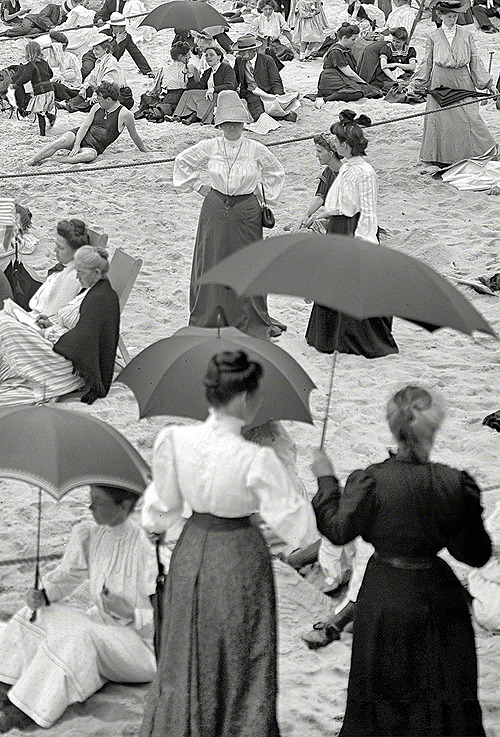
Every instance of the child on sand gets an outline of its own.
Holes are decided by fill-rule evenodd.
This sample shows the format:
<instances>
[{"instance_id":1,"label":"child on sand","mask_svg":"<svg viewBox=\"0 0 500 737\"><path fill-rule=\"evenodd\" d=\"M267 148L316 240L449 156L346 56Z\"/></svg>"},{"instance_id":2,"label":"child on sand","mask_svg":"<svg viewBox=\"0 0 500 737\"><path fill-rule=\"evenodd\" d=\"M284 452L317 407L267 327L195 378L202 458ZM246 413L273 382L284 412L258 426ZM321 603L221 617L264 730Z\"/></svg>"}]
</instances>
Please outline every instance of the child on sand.
<instances>
[{"instance_id":1,"label":"child on sand","mask_svg":"<svg viewBox=\"0 0 500 737\"><path fill-rule=\"evenodd\" d=\"M42 50L39 44L33 40L26 44L25 51L27 64L21 64L13 78L13 87L19 88L30 82L33 88L33 95L27 105L27 112L35 113L38 120L40 135L46 136L47 119L51 127L55 123L56 116L54 86L51 80L53 75L51 68L43 57Z\"/></svg>"},{"instance_id":2,"label":"child on sand","mask_svg":"<svg viewBox=\"0 0 500 737\"><path fill-rule=\"evenodd\" d=\"M42 149L29 161L29 165L37 165L43 160L51 157L60 150L69 152L64 161L69 164L84 163L91 163L112 144L126 127L135 145L143 152L147 150L135 127L135 121L132 113L119 104L118 100L120 92L118 85L103 81L96 91L97 97L97 104L93 106L81 126L66 133L55 141Z\"/></svg>"}]
</instances>

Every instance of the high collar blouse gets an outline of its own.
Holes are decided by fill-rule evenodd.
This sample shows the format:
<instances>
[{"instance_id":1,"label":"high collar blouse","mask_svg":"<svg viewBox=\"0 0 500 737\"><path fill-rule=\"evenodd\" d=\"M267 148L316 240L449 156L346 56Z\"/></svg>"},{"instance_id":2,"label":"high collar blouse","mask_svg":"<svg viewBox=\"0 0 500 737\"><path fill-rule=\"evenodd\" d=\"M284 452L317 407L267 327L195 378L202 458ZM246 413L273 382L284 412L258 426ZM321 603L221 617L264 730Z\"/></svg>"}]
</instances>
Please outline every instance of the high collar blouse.
<instances>
[{"instance_id":1,"label":"high collar blouse","mask_svg":"<svg viewBox=\"0 0 500 737\"><path fill-rule=\"evenodd\" d=\"M241 195L259 191L262 185L264 186L266 202L273 204L278 200L284 183L285 173L281 163L263 144L242 136L238 141L232 142L220 136L216 138L201 141L182 152L175 159L173 178L173 187L180 192L199 191L202 185L201 170L206 167L211 187L226 195Z\"/></svg>"},{"instance_id":2,"label":"high collar blouse","mask_svg":"<svg viewBox=\"0 0 500 737\"><path fill-rule=\"evenodd\" d=\"M377 209L378 187L377 177L373 168L364 157L357 156L342 162L338 175L327 194L325 201L325 216L340 215L351 217L359 213L360 215L355 235L373 243L378 243L377 231L378 227Z\"/></svg>"},{"instance_id":3,"label":"high collar blouse","mask_svg":"<svg viewBox=\"0 0 500 737\"><path fill-rule=\"evenodd\" d=\"M271 448L262 447L246 440L241 435L243 421L212 409L207 420L200 425L185 427L167 427L157 436L153 457L153 481L144 494L142 522L147 531L165 532L168 541L169 530L177 530L180 517L189 517L190 510L230 518L245 517L257 512L282 539L296 547L301 547L312 543L319 538L311 505L294 487L289 476Z\"/></svg>"}]
</instances>

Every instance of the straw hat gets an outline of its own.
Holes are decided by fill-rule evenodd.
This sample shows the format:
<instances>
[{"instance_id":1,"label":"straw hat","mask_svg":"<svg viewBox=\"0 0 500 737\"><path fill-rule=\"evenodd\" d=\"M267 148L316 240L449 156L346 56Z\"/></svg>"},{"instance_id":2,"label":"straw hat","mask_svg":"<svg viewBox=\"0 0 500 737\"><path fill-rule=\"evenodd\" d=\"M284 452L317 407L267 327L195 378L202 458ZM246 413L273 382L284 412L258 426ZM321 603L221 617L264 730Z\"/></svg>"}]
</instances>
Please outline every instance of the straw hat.
<instances>
[{"instance_id":1,"label":"straw hat","mask_svg":"<svg viewBox=\"0 0 500 737\"><path fill-rule=\"evenodd\" d=\"M113 12L110 17L109 21L110 25L117 26L121 26L125 27L127 24L127 20L125 16L121 13L119 12Z\"/></svg>"},{"instance_id":2,"label":"straw hat","mask_svg":"<svg viewBox=\"0 0 500 737\"><path fill-rule=\"evenodd\" d=\"M237 92L233 90L224 90L218 93L217 106L215 114L214 125L217 126L225 122L234 122L247 123L249 119L247 111Z\"/></svg>"},{"instance_id":3,"label":"straw hat","mask_svg":"<svg viewBox=\"0 0 500 737\"><path fill-rule=\"evenodd\" d=\"M37 38L36 40L40 46L42 50L45 50L51 47L53 39L49 36L51 35L46 34Z\"/></svg>"},{"instance_id":4,"label":"straw hat","mask_svg":"<svg viewBox=\"0 0 500 737\"><path fill-rule=\"evenodd\" d=\"M259 41L255 35L251 34L246 34L237 38L237 42L233 45L231 50L235 53L239 53L243 51L251 50L260 48L262 46L262 42Z\"/></svg>"},{"instance_id":5,"label":"straw hat","mask_svg":"<svg viewBox=\"0 0 500 737\"><path fill-rule=\"evenodd\" d=\"M91 41L90 43L90 47L92 48L99 45L106 43L108 43L112 41L111 37L107 35L102 33L98 33Z\"/></svg>"},{"instance_id":6,"label":"straw hat","mask_svg":"<svg viewBox=\"0 0 500 737\"><path fill-rule=\"evenodd\" d=\"M446 13L446 12L463 13L467 11L471 6L470 0L434 0L436 1L431 3L431 8L438 11Z\"/></svg>"}]
</instances>

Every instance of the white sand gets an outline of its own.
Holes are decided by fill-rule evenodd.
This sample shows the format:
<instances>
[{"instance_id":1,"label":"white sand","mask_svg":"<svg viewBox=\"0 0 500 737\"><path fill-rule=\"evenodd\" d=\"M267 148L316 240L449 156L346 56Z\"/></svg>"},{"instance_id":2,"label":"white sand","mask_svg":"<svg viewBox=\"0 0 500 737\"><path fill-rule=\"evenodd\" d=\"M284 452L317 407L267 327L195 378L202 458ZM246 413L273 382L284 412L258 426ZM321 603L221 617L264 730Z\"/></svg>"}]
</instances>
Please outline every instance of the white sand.
<instances>
[{"instance_id":1,"label":"white sand","mask_svg":"<svg viewBox=\"0 0 500 737\"><path fill-rule=\"evenodd\" d=\"M394 330L402 355L371 361L351 356L339 357L327 445L341 479L354 469L384 458L391 441L383 420L384 403L391 390L405 383L418 381L440 390L449 405L448 419L437 442L434 458L469 471L486 490L483 503L489 508L500 498L499 435L480 424L485 414L500 408L500 348L493 339L481 335L472 339L445 329L431 334L397 319ZM123 317L123 335L132 354L186 324L189 275L196 223L201 201L197 195L176 195L171 188L172 164L116 170L95 175L76 172L68 175L0 181L0 194L11 194L32 208L39 245L27 262L44 269L52 262L56 220L76 215L109 234L111 249L119 246L145 261ZM385 243L417 256L447 275L452 261L463 275L477 275L499 270L498 199L471 192L462 193L419 173L418 153L422 129L422 118L369 130L369 156L380 178L380 224L391 232ZM280 563L276 567L279 596L280 640L280 719L284 737L330 737L340 730L348 674L351 635L315 654L304 648L298 634L323 616L331 603ZM270 298L271 312L289 325L280 342L308 371L318 387L310 402L318 426L288 425L298 445L301 471L312 492L314 485L308 466L310 450L319 440L330 359L305 345L304 334L310 309L300 298ZM85 704L72 707L58 724L44 733L60 737L137 735L146 688L109 685ZM1 484L0 559L34 555L36 500L33 491L19 484ZM288 172L283 197L276 211L278 234L286 223L299 219L313 194L319 169L310 141L273 148ZM138 122L138 128L150 151L141 155L124 134L101 159L102 163L166 158L212 133L213 128ZM70 408L92 414L117 426L149 460L153 440L163 421L159 418L138 422L136 401L124 387L114 387L108 397L89 408L75 403ZM330 103L319 111L306 101L295 125L287 124L261 141L276 141L326 130L341 109L350 107L379 121L424 109L380 102ZM500 639L478 632L482 701L489 735L500 735L498 686ZM40 142L34 122L0 119L0 172L26 171L26 161ZM84 492L71 494L59 508L47 503L45 511L43 553L61 550L73 524L86 514ZM32 584L32 564L0 567L0 613L5 619L21 605L23 592ZM322 62L303 64L288 63L283 75L288 85L314 92ZM155 68L166 60L172 33L163 31L144 51ZM467 295L499 332L499 301L467 291ZM0 42L0 68L20 59L24 41ZM134 92L145 90L149 81L139 75L129 56L124 56L125 67ZM83 116L61 113L50 138L78 125ZM476 34L483 61L488 62L488 51L499 49L496 35ZM491 102L481 113L500 142L500 117ZM415 45L421 55L424 35L433 27L428 20L418 28ZM492 68L496 80L500 60L498 51ZM236 25L230 32L236 38L246 27ZM331 18L339 2L326 7ZM47 169L58 168L56 161L42 165Z\"/></svg>"}]
</instances>

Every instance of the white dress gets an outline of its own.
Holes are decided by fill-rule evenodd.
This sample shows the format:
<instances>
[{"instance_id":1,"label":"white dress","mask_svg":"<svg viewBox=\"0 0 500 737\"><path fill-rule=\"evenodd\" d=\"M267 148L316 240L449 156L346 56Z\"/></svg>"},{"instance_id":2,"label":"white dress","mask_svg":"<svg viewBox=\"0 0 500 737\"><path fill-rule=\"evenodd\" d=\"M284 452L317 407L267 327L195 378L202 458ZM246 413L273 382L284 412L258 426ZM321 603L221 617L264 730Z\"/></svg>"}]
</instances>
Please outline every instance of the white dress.
<instances>
[{"instance_id":1,"label":"white dress","mask_svg":"<svg viewBox=\"0 0 500 737\"><path fill-rule=\"evenodd\" d=\"M43 579L51 605L38 610L35 623L29 622L31 613L26 607L13 617L0 635L0 681L14 685L8 694L10 700L42 727L48 728L59 718L70 704L84 701L104 685L107 680L134 683L151 681L156 671L156 663L152 645L153 615L149 599L155 588L156 566L153 548L136 525L128 521L116 527L100 526L91 522L83 522L75 527L62 560L58 567ZM91 608L85 613L62 604L52 604L67 596L88 579L90 586ZM121 598L120 612L124 606L131 612L127 618L113 613L113 596Z\"/></svg>"}]
</instances>

